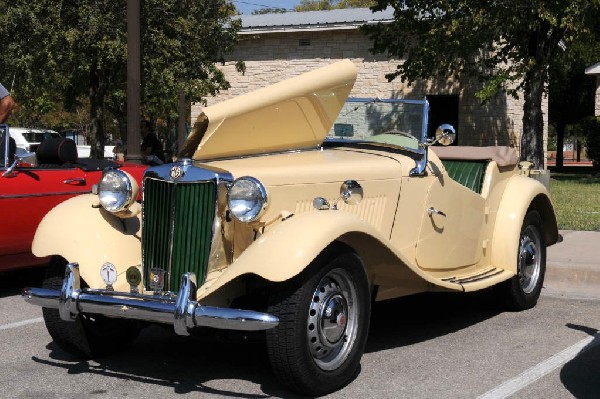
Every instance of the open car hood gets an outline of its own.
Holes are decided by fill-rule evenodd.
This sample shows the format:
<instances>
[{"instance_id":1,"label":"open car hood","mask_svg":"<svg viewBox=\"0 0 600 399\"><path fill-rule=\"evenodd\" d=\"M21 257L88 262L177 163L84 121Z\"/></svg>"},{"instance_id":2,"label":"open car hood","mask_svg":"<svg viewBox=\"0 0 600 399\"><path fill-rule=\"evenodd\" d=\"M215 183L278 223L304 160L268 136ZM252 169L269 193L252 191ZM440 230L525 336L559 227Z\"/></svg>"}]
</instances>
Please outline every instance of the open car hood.
<instances>
[{"instance_id":1,"label":"open car hood","mask_svg":"<svg viewBox=\"0 0 600 399\"><path fill-rule=\"evenodd\" d=\"M251 92L203 109L195 124L193 129L183 146L179 156L202 160L239 156L316 147L321 144L332 126L347 98L356 80L357 70L351 61L345 60Z\"/></svg>"}]
</instances>

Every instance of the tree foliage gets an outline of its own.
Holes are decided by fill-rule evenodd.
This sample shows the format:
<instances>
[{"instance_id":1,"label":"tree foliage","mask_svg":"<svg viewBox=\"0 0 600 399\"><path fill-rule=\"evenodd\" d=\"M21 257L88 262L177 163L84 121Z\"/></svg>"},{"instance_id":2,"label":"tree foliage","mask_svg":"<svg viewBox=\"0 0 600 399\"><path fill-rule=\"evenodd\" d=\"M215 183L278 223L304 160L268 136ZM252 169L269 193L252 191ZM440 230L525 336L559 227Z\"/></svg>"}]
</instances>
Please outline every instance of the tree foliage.
<instances>
[{"instance_id":1,"label":"tree foliage","mask_svg":"<svg viewBox=\"0 0 600 399\"><path fill-rule=\"evenodd\" d=\"M375 0L301 0L300 4L294 7L294 10L299 12L306 11L332 10L333 9L358 8L366 8L374 6L376 2Z\"/></svg>"},{"instance_id":2,"label":"tree foliage","mask_svg":"<svg viewBox=\"0 0 600 399\"><path fill-rule=\"evenodd\" d=\"M264 7L266 8L256 9L258 10L253 10L251 14L253 15L257 15L273 13L284 13L288 12L288 9L284 8L274 7Z\"/></svg>"},{"instance_id":3,"label":"tree foliage","mask_svg":"<svg viewBox=\"0 0 600 399\"><path fill-rule=\"evenodd\" d=\"M518 0L505 0L492 2L480 0L458 0L449 2L444 0L378 0L374 10L382 10L389 6L395 7L393 23L364 27L374 41L373 52L386 53L404 59L388 76L389 80L399 77L410 84L417 80L452 75L458 78L467 75L477 75L485 85L478 95L483 101L502 90L516 96L522 91L524 98L523 131L521 137L521 157L532 161L539 166L543 165L543 125L542 102L545 86L548 82L548 69L562 52L570 50L574 43L590 40L594 35L600 11L600 0L534 0L526 2Z\"/></svg>"},{"instance_id":4,"label":"tree foliage","mask_svg":"<svg viewBox=\"0 0 600 399\"><path fill-rule=\"evenodd\" d=\"M22 108L42 113L60 109L63 104L67 110L74 110L87 97L91 122L91 133L88 139L92 147L92 156L102 156L105 140L104 121L108 118L107 111L120 121L125 121L127 39L126 0L38 0L34 2L15 0L5 4L4 14L0 16L0 37L9 48L0 64L1 75L14 77L13 93ZM221 0L144 0L141 14L142 82L142 109L144 114L154 119L171 119L176 113L179 95L182 91L190 101L201 101L204 97L230 87L216 64L236 45L239 22L231 19L235 9L231 3Z\"/></svg>"}]
</instances>

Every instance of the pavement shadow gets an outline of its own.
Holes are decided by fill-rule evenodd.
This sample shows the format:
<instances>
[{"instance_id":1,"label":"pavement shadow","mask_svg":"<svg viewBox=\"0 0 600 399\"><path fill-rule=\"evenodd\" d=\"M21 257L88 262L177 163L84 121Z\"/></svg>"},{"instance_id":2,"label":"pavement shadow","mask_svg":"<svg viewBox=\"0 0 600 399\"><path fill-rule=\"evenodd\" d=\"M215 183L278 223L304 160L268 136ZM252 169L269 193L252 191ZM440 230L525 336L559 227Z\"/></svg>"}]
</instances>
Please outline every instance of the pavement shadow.
<instances>
[{"instance_id":1,"label":"pavement shadow","mask_svg":"<svg viewBox=\"0 0 600 399\"><path fill-rule=\"evenodd\" d=\"M35 362L64 369L67 374L92 374L170 388L174 394L182 394L197 393L239 398L295 397L276 382L269 365L266 349L261 334L253 335L246 339L242 335L226 338L212 334L184 337L176 335L170 327L153 325L143 330L132 346L126 351L113 355L88 361L77 359L66 353L52 342L47 347L50 351L49 358L31 358ZM211 380L232 379L252 382L260 386L263 394L248 394L241 385L240 391L232 391L215 388Z\"/></svg>"},{"instance_id":2,"label":"pavement shadow","mask_svg":"<svg viewBox=\"0 0 600 399\"><path fill-rule=\"evenodd\" d=\"M430 340L461 330L491 318L502 312L492 290L485 290L471 293L426 293L380 302L374 304L369 337L365 352L374 352L396 348Z\"/></svg>"},{"instance_id":3,"label":"pavement shadow","mask_svg":"<svg viewBox=\"0 0 600 399\"><path fill-rule=\"evenodd\" d=\"M19 295L24 287L41 287L45 268L45 264L41 266L38 266L0 272L0 298L10 296Z\"/></svg>"},{"instance_id":4,"label":"pavement shadow","mask_svg":"<svg viewBox=\"0 0 600 399\"><path fill-rule=\"evenodd\" d=\"M224 335L200 334L184 337L176 335L170 327L152 325L143 331L129 350L118 354L90 361L81 361L64 352L54 343L48 344L49 358L33 357L34 362L64 369L68 374L94 374L171 388L174 394L200 393L243 398L262 398L270 396L291 398L295 397L277 382L271 370L264 340L264 334L260 333L245 335L241 333ZM483 321L501 313L488 292L470 294L426 294L382 302L375 304L366 352L371 352L409 345L438 337ZM211 380L232 379L252 382L260 386L263 394L249 394L244 392L216 389Z\"/></svg>"},{"instance_id":5,"label":"pavement shadow","mask_svg":"<svg viewBox=\"0 0 600 399\"><path fill-rule=\"evenodd\" d=\"M560 372L560 379L565 388L576 398L582 399L593 398L598 398L600 394L600 354L600 332L596 329L579 325L567 324L567 327L588 333L593 339L571 360L564 365Z\"/></svg>"}]
</instances>

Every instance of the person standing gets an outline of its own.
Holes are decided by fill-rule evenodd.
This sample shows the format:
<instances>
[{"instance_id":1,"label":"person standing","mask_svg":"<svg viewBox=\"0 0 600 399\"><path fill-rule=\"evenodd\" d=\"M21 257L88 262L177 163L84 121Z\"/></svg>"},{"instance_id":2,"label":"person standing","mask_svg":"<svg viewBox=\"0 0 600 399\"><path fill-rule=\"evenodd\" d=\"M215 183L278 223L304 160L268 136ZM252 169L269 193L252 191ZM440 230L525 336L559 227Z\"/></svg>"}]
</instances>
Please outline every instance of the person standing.
<instances>
[{"instance_id":1,"label":"person standing","mask_svg":"<svg viewBox=\"0 0 600 399\"><path fill-rule=\"evenodd\" d=\"M161 142L158 139L152 130L152 127L149 121L143 120L141 123L141 127L140 131L142 138L141 148L142 156L142 162L151 166L160 165L165 162L164 153Z\"/></svg>"},{"instance_id":2,"label":"person standing","mask_svg":"<svg viewBox=\"0 0 600 399\"><path fill-rule=\"evenodd\" d=\"M8 119L14 107L15 103L7 89L0 83L0 124L4 124ZM6 166L10 165L14 162L14 158L16 151L16 143L14 139L10 136L8 144L8 162ZM6 143L6 139L3 132L0 136L0 164L5 164Z\"/></svg>"},{"instance_id":3,"label":"person standing","mask_svg":"<svg viewBox=\"0 0 600 399\"><path fill-rule=\"evenodd\" d=\"M4 124L8 119L13 109L15 104L13 99L7 89L0 83L0 124Z\"/></svg>"}]
</instances>

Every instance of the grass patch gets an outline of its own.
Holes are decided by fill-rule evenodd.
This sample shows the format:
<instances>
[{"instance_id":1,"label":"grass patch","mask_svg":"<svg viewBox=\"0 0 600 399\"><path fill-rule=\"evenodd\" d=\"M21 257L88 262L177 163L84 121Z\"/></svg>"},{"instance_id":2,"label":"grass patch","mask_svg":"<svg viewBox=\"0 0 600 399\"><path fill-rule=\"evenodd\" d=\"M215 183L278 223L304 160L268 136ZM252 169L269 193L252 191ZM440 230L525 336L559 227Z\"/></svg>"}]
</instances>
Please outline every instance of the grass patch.
<instances>
[{"instance_id":1,"label":"grass patch","mask_svg":"<svg viewBox=\"0 0 600 399\"><path fill-rule=\"evenodd\" d=\"M559 229L566 230L575 230L600 231L600 175L585 174L577 173L553 173L551 174L550 189L551 195L555 210Z\"/></svg>"}]
</instances>

